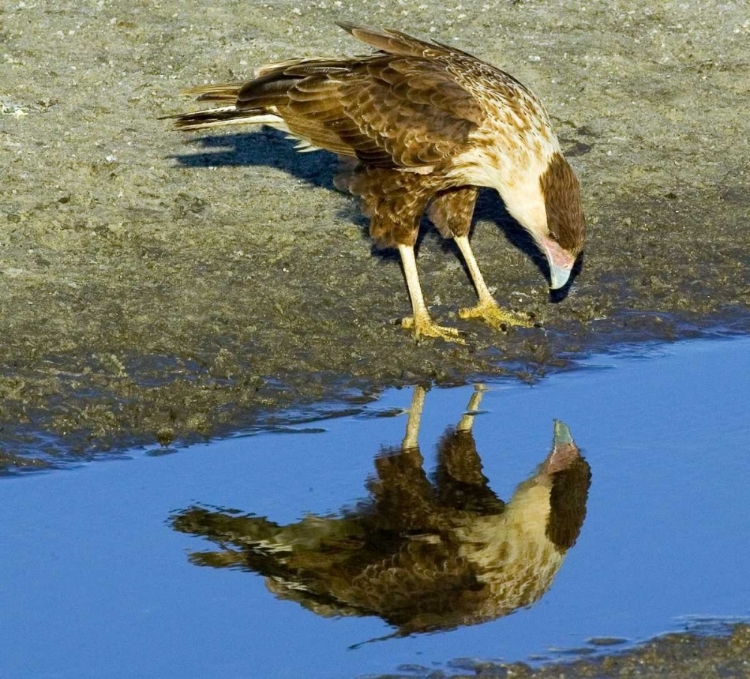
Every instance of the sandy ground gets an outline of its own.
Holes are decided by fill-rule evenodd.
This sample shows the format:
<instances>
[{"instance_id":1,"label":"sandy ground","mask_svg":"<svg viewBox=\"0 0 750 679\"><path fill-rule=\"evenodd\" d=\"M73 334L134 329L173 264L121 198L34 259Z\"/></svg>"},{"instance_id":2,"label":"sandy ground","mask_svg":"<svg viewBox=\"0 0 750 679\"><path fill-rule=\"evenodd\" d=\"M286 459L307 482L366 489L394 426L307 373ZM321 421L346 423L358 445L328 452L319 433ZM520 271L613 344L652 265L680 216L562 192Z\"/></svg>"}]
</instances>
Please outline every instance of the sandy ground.
<instances>
[{"instance_id":1,"label":"sandy ground","mask_svg":"<svg viewBox=\"0 0 750 679\"><path fill-rule=\"evenodd\" d=\"M46 465L54 456L85 455L138 443L184 441L256 425L288 406L304 407L324 399L361 399L385 386L425 380L457 382L477 376L515 375L527 380L566 367L576 355L633 342L668 340L708 332L746 332L749 328L750 195L750 17L745 3L688 0L676 2L483 2L472 3L383 0L379 2L123 1L10 1L0 8L0 328L0 451L9 465ZM338 19L395 27L454 43L508 70L535 90L548 106L567 154L581 178L590 232L584 265L566 299L551 301L533 252L503 215L502 203L489 191L481 198L473 238L480 263L500 302L533 313L543 327L501 333L456 317L457 308L473 303L474 291L453 249L426 222L418 260L426 294L438 320L466 330L467 346L415 341L396 324L410 310L404 282L394 253L373 251L355 200L332 189L335 157L322 153L301 155L277 132L236 128L229 134L181 135L158 117L186 109L178 91L193 84L248 78L254 66L290 56L352 54L364 49L332 23Z\"/></svg>"}]
</instances>

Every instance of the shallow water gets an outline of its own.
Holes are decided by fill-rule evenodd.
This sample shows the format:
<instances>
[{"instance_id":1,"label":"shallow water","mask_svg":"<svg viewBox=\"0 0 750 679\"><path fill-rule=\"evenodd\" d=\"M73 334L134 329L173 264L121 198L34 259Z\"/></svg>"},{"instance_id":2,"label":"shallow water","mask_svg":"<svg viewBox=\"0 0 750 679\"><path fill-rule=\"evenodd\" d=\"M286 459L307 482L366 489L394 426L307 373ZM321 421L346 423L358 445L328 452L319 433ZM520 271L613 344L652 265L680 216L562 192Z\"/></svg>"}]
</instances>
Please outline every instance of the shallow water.
<instances>
[{"instance_id":1,"label":"shallow water","mask_svg":"<svg viewBox=\"0 0 750 679\"><path fill-rule=\"evenodd\" d=\"M632 642L686 626L696 619L750 618L750 507L748 503L750 419L750 340L685 342L625 356L595 356L578 371L554 376L533 387L514 383L488 384L471 431L472 442L454 461L463 471L442 482L420 475L418 454L400 452L408 421L416 431L416 417L401 412L412 404L412 390L391 391L355 416L322 422L293 434L264 434L214 442L158 457L138 450L127 460L93 463L76 469L0 480L4 502L0 505L2 674L15 677L309 677L344 678L394 671L405 666L450 670L457 658L519 660L583 647L593 637L621 638ZM311 572L330 568L330 558L352 559L339 549L362 543L375 522L380 535L407 534L409 549L453 556L462 548L459 564L473 561L463 544L438 551L458 533L434 522L488 521L523 506L523 488L555 485L537 471L552 451L554 419L565 422L591 471L590 489L579 483L568 516L568 552L539 588L552 584L534 605L480 624L455 627L456 620L435 615L403 617L413 629L432 630L403 637L360 602ZM447 458L435 449L448 428L458 425L475 390L469 387L427 392L419 432L420 451L428 474ZM368 492L383 499L388 466L404 464L407 486L387 496L404 496L410 509L424 499L431 510L421 524L397 525L407 511L376 513L377 498L363 505ZM480 597L486 619L509 611L496 601ZM296 570L281 562L287 544L295 544ZM284 529L310 514L327 518ZM344 616L322 617L300 604L325 612L347 612ZM461 511L449 507L448 497L463 503ZM268 583L252 569L275 576ZM488 484L478 475L477 456ZM377 463L382 483L373 481Z\"/></svg>"}]
</instances>

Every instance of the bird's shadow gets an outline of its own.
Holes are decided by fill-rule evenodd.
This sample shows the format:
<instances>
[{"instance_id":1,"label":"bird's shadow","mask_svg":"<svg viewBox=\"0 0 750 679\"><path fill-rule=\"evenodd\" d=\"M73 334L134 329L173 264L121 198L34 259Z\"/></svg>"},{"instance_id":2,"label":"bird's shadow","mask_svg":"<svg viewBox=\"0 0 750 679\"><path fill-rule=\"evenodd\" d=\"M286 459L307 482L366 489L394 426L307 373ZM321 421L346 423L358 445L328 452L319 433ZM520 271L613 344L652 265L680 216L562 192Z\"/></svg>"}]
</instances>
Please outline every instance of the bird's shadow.
<instances>
[{"instance_id":1,"label":"bird's shadow","mask_svg":"<svg viewBox=\"0 0 750 679\"><path fill-rule=\"evenodd\" d=\"M171 156L179 165L189 168L224 167L268 167L282 170L313 186L335 190L333 182L337 160L336 155L325 151L298 153L294 147L296 142L283 133L272 128L263 127L253 132L209 135L190 140L186 144L192 148L198 147L201 152L190 152Z\"/></svg>"},{"instance_id":2,"label":"bird's shadow","mask_svg":"<svg viewBox=\"0 0 750 679\"><path fill-rule=\"evenodd\" d=\"M295 150L296 141L272 128L264 127L254 132L206 135L189 141L187 145L200 148L200 152L192 152L170 156L182 166L188 168L263 166L282 170L313 186L336 191L333 180L338 168L338 160L335 154L325 151L300 153ZM503 202L494 190L483 189L479 194L474 214L472 229L478 221L494 221L510 244L528 256L546 279L550 279L548 263L529 234L507 211ZM364 238L369 239L369 220L361 213L355 201L343 209L340 216L360 226ZM562 289L551 292L550 299L554 303L564 300L572 283L580 272L583 262L582 256L574 268L569 281ZM392 248L378 248L374 243L371 247L372 254L383 260L399 260L398 253ZM451 252L461 261L468 277L469 272L453 240L444 238L441 243L443 250ZM416 246L417 251L432 226L426 215L422 220Z\"/></svg>"}]
</instances>

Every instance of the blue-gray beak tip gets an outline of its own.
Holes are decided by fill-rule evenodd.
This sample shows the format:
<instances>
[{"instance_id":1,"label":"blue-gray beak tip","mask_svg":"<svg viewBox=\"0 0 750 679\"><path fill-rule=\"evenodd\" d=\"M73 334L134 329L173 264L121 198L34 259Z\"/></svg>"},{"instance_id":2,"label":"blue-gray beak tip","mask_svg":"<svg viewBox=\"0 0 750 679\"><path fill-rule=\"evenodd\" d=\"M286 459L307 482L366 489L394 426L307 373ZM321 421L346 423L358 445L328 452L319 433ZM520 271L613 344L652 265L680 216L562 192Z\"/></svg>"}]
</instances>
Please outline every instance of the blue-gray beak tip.
<instances>
[{"instance_id":1,"label":"blue-gray beak tip","mask_svg":"<svg viewBox=\"0 0 750 679\"><path fill-rule=\"evenodd\" d=\"M571 269L568 269L558 266L551 262L549 262L551 280L550 287L551 290L556 290L565 286L569 279L571 273Z\"/></svg>"}]
</instances>

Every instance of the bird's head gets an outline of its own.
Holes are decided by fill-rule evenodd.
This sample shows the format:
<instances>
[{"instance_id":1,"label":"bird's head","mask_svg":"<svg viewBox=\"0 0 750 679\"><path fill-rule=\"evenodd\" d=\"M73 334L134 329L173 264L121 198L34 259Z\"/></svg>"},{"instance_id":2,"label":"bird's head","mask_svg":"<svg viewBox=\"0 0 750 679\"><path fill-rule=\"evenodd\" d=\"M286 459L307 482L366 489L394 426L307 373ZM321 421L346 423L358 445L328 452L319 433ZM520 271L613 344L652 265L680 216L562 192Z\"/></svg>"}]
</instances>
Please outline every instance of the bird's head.
<instances>
[{"instance_id":1,"label":"bird's head","mask_svg":"<svg viewBox=\"0 0 750 679\"><path fill-rule=\"evenodd\" d=\"M546 227L531 232L547 259L550 270L550 289L560 289L567 283L578 256L583 249L585 236L585 221L581 202L578 178L560 152L556 152L552 156L545 170L541 175L539 180L546 213Z\"/></svg>"}]
</instances>

